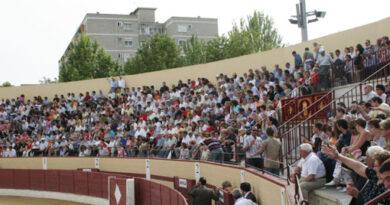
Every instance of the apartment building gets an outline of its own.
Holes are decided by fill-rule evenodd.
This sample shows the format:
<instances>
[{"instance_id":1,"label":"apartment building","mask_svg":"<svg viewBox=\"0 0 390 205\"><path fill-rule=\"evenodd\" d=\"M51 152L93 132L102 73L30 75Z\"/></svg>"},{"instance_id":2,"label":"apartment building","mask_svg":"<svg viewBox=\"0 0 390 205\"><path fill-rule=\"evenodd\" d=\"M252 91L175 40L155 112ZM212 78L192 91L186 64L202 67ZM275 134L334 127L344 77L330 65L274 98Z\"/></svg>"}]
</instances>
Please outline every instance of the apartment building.
<instances>
[{"instance_id":1,"label":"apartment building","mask_svg":"<svg viewBox=\"0 0 390 205\"><path fill-rule=\"evenodd\" d=\"M120 63L124 63L129 59L135 56L138 49L147 39L157 33L165 33L174 38L177 44L180 45L186 42L192 35L196 35L200 40L208 41L218 36L218 22L216 18L186 17L172 17L163 23L156 22L155 17L156 8L138 8L128 15L111 14L91 13L86 14L82 22L72 40L72 41L76 39L80 33L85 33L93 39L97 41L100 46L116 60ZM60 61L65 60L63 56Z\"/></svg>"}]
</instances>

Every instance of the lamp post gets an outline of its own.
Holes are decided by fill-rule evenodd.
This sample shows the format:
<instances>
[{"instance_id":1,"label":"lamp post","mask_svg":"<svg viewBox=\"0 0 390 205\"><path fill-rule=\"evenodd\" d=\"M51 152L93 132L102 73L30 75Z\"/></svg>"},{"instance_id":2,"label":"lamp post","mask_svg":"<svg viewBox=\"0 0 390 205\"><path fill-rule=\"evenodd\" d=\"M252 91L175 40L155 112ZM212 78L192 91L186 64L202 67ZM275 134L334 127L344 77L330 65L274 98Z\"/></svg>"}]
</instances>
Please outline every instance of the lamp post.
<instances>
[{"instance_id":1,"label":"lamp post","mask_svg":"<svg viewBox=\"0 0 390 205\"><path fill-rule=\"evenodd\" d=\"M325 11L321 11L313 10L315 11L306 12L306 5L305 0L300 0L300 1L296 6L296 15L290 16L293 17L289 19L290 23L293 24L297 24L300 29L301 27L301 34L302 42L304 42L308 40L308 32L307 25L308 23L312 23L318 21L318 18L324 18L326 13ZM308 18L309 16L313 16L316 18L307 20L307 16Z\"/></svg>"}]
</instances>

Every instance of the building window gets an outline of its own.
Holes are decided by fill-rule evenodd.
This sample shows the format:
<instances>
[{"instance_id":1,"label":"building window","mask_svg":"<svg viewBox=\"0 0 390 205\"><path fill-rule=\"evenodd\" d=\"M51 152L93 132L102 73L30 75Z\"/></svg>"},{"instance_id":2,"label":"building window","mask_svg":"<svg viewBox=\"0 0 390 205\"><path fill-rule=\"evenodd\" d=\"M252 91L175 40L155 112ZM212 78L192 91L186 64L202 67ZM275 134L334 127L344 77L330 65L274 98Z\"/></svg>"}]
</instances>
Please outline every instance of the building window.
<instances>
[{"instance_id":1,"label":"building window","mask_svg":"<svg viewBox=\"0 0 390 205\"><path fill-rule=\"evenodd\" d=\"M118 23L118 27L122 27L123 26L123 22L122 21L118 21L117 25Z\"/></svg>"},{"instance_id":2,"label":"building window","mask_svg":"<svg viewBox=\"0 0 390 205\"><path fill-rule=\"evenodd\" d=\"M124 22L123 25L123 30L128 31L132 30L132 24L128 22Z\"/></svg>"},{"instance_id":3,"label":"building window","mask_svg":"<svg viewBox=\"0 0 390 205\"><path fill-rule=\"evenodd\" d=\"M141 34L144 35L151 35L151 28L147 25L143 24L142 26L141 24Z\"/></svg>"},{"instance_id":4,"label":"building window","mask_svg":"<svg viewBox=\"0 0 390 205\"><path fill-rule=\"evenodd\" d=\"M185 33L189 31L190 29L191 31L192 26L191 25L187 25L181 24L182 25L178 25L178 32L183 33Z\"/></svg>"},{"instance_id":5,"label":"building window","mask_svg":"<svg viewBox=\"0 0 390 205\"><path fill-rule=\"evenodd\" d=\"M132 39L124 39L124 46L127 47L132 47L133 46L133 42Z\"/></svg>"}]
</instances>

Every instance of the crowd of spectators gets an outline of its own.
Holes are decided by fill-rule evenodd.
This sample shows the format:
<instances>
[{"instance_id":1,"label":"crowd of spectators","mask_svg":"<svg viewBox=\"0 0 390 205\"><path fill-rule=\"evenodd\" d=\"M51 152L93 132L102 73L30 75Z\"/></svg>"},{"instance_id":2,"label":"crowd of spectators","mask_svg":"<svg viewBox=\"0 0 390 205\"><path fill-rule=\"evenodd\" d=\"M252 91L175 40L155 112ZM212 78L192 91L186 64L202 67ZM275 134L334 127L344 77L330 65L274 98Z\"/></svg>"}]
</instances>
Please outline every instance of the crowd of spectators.
<instances>
[{"instance_id":1,"label":"crowd of spectators","mask_svg":"<svg viewBox=\"0 0 390 205\"><path fill-rule=\"evenodd\" d=\"M202 78L185 82L180 81L169 88L165 82L160 88L149 86L128 88L124 79L109 79L110 91L108 95L96 91L77 94L57 95L52 99L38 96L28 100L22 95L16 99L1 99L0 104L0 134L2 149L1 153L2 157L31 156L86 156L147 157L151 156L169 158L210 160L221 162L238 161L246 157L247 164L260 168L264 168L275 174L279 173L280 144L278 130L280 122L278 112L281 108L281 98L295 97L330 88L330 66L342 61L346 70L348 66L347 59L361 62L382 61L388 59L390 55L389 39L385 37L378 40L378 46L372 46L367 40L365 49L359 43L355 50L348 48L342 56L338 50L335 55L326 52L324 47L317 43L313 44L313 52L306 48L302 58L297 52L293 51L294 67L287 63L285 70L276 65L272 73L263 67L259 70L251 69L241 77L236 74L230 76L221 74L216 77L216 83L212 83L208 79ZM390 86L377 88L376 93L387 102ZM374 96L374 91L367 89L367 96ZM363 55L367 55L360 60L356 59Z\"/></svg>"},{"instance_id":2,"label":"crowd of spectators","mask_svg":"<svg viewBox=\"0 0 390 205\"><path fill-rule=\"evenodd\" d=\"M249 71L242 76L221 74L216 77L216 84L204 78L194 80L180 81L169 88L165 82L160 88L149 86L128 88L124 79L108 79L111 91L106 95L94 91L79 94L55 95L53 99L38 96L28 100L22 95L16 99L1 99L0 104L0 152L1 157L65 156L134 157L154 157L203 160L228 163L245 159L248 165L266 170L275 175L279 174L281 147L278 130L280 121L278 112L281 108L281 99L297 97L328 89L331 85L331 72L342 73L346 81L351 82L356 71L359 80L362 72L366 67L390 60L390 42L388 37L383 37L374 46L367 41L364 48L360 43L354 48L345 48L343 55L339 49L334 54L326 52L324 47L317 43L313 43L313 52L307 47L301 57L296 51L292 52L294 64L286 63L284 70L277 65L271 73L265 67ZM363 161L370 146L379 146L383 151L366 157L376 162L367 164L364 172L355 171L357 175L368 179L372 188L368 189L363 183L346 186L349 193L359 201L366 201L384 191L384 187L375 183L381 179L378 175L379 167L388 156L390 129L390 84L373 86L368 84L364 89L364 102L356 102L350 107L340 104L333 120L328 124L316 123L314 137L301 147L303 160L300 164L300 175L306 183L302 183L307 198L309 191L325 184L324 176L331 175L338 179L346 166L351 167L337 152L327 159L321 150L321 144L335 145L340 153L349 154L356 160ZM335 171L331 169L332 163L337 165ZM338 159L337 163L329 158ZM377 162L377 167L371 167ZM304 164L310 164L308 169Z\"/></svg>"},{"instance_id":3,"label":"crowd of spectators","mask_svg":"<svg viewBox=\"0 0 390 205\"><path fill-rule=\"evenodd\" d=\"M385 86L381 84L376 84L374 92L373 85L367 84L364 88L363 102L354 102L348 107L342 102L337 104L335 115L327 122L319 122L314 125L313 135L309 138L299 147L301 159L296 165L293 173L290 177L293 182L297 182L296 176L299 176L298 182L302 191L302 195L305 200L309 200L309 193L314 190L326 186L336 186L341 192L345 192L352 197L351 205L363 205L383 193L390 190L389 182L390 178L390 109L387 92ZM383 200L383 204L390 204L389 198Z\"/></svg>"}]
</instances>

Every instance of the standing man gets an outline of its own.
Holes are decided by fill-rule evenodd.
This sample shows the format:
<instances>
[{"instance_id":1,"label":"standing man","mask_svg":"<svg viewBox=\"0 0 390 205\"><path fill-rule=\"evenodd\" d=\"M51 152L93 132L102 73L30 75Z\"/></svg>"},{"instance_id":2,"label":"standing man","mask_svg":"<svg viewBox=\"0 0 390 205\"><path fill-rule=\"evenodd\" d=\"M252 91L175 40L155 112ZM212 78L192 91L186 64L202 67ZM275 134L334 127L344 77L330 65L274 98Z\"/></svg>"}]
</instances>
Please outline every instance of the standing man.
<instances>
[{"instance_id":1,"label":"standing man","mask_svg":"<svg viewBox=\"0 0 390 205\"><path fill-rule=\"evenodd\" d=\"M274 137L274 129L270 127L266 129L267 138L262 144L261 149L255 154L260 153L264 153L265 155L264 162L264 166L265 170L273 174L278 175L279 175L280 171L279 169L280 165L281 149L281 143L278 139Z\"/></svg>"},{"instance_id":2,"label":"standing man","mask_svg":"<svg viewBox=\"0 0 390 205\"><path fill-rule=\"evenodd\" d=\"M118 88L122 90L120 91L124 91L126 85L124 84L126 84L124 79L120 76L119 77L118 84Z\"/></svg>"},{"instance_id":3,"label":"standing man","mask_svg":"<svg viewBox=\"0 0 390 205\"><path fill-rule=\"evenodd\" d=\"M254 167L262 169L263 167L263 160L261 154L258 152L261 148L262 141L260 137L257 137L257 130L253 128L250 132L248 129L247 133L244 138L244 142L243 149L246 153L246 163Z\"/></svg>"},{"instance_id":4,"label":"standing man","mask_svg":"<svg viewBox=\"0 0 390 205\"><path fill-rule=\"evenodd\" d=\"M223 161L223 156L224 154L221 143L220 142L217 138L210 136L210 133L208 132L203 132L204 139L203 142L206 146L207 145L210 152L209 160L212 161L222 163Z\"/></svg>"},{"instance_id":5,"label":"standing man","mask_svg":"<svg viewBox=\"0 0 390 205\"><path fill-rule=\"evenodd\" d=\"M299 149L301 158L294 172L290 177L292 182L299 183L300 187L302 191L303 199L309 201L309 192L318 188L323 187L326 182L326 176L325 178L326 173L325 168L322 162L313 151L311 144L305 143L300 145ZM301 176L300 181L296 182L295 178L296 174Z\"/></svg>"},{"instance_id":6,"label":"standing man","mask_svg":"<svg viewBox=\"0 0 390 205\"><path fill-rule=\"evenodd\" d=\"M212 200L218 201L219 199L219 192L214 190L212 190L206 187L207 182L205 178L203 177L201 177L196 185L189 191L189 195L191 196L192 200L192 205L210 205L212 204Z\"/></svg>"},{"instance_id":7,"label":"standing man","mask_svg":"<svg viewBox=\"0 0 390 205\"><path fill-rule=\"evenodd\" d=\"M110 86L110 93L111 93L115 92L117 87L118 87L118 83L116 79L113 77L110 79L108 79Z\"/></svg>"},{"instance_id":8,"label":"standing man","mask_svg":"<svg viewBox=\"0 0 390 205\"><path fill-rule=\"evenodd\" d=\"M325 50L322 46L319 50L319 52L316 63L318 64L319 68L320 87L321 91L327 90L331 85L330 77L330 72L332 61L331 57L326 52L325 54Z\"/></svg>"},{"instance_id":9,"label":"standing man","mask_svg":"<svg viewBox=\"0 0 390 205\"><path fill-rule=\"evenodd\" d=\"M295 52L297 51L293 51L292 54L293 58L294 56L295 69L298 70L300 66L303 66L303 62L301 57L300 55Z\"/></svg>"}]
</instances>

